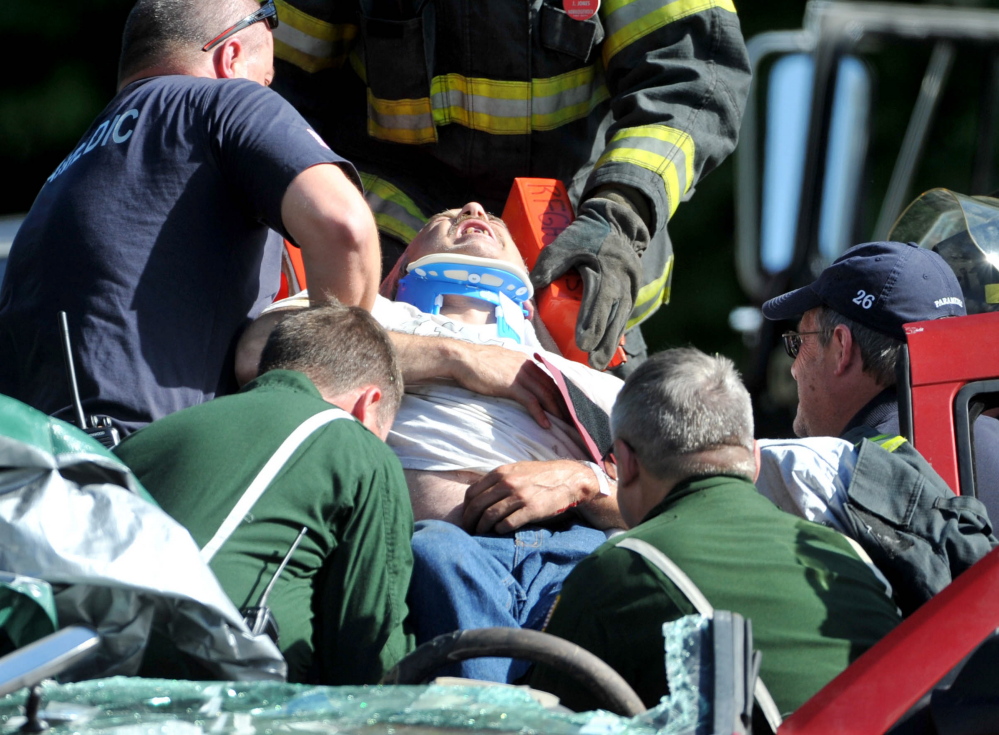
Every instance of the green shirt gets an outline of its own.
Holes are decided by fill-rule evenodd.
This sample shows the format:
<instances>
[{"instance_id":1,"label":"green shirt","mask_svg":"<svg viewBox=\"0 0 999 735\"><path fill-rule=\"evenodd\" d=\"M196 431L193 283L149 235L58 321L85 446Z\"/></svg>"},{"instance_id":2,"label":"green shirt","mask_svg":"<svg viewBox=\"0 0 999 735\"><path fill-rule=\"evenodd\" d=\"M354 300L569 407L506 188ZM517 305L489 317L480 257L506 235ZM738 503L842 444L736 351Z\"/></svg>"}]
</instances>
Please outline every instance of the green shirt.
<instances>
[{"instance_id":1,"label":"green shirt","mask_svg":"<svg viewBox=\"0 0 999 735\"><path fill-rule=\"evenodd\" d=\"M334 420L313 433L296 451L211 562L211 567L237 608L255 605L303 526L309 529L267 599L280 627L279 645L289 664L289 679L335 685L373 683L413 647L413 638L402 630L407 611L405 599L412 568L412 511L401 467L392 451L357 420ZM309 417L330 408L305 374L289 371L271 371L246 386L242 392L169 415L130 436L114 450L128 464L165 511L187 527L200 547L208 542L262 467L293 430Z\"/></svg>"},{"instance_id":2,"label":"green shirt","mask_svg":"<svg viewBox=\"0 0 999 735\"><path fill-rule=\"evenodd\" d=\"M661 624L697 611L662 572L634 552L614 547L622 538L637 537L660 549L685 571L715 608L737 612L752 621L755 648L762 652L761 675L782 713L794 710L900 622L899 614L872 572L839 533L780 511L748 482L735 477L719 476L690 480L678 486L634 529L607 542L579 564L567 579L546 631L574 642L606 661L630 683L648 707L656 705L667 692ZM578 684L548 666L538 665L529 680L533 687L557 694L570 709L591 710L593 700Z\"/></svg>"}]
</instances>

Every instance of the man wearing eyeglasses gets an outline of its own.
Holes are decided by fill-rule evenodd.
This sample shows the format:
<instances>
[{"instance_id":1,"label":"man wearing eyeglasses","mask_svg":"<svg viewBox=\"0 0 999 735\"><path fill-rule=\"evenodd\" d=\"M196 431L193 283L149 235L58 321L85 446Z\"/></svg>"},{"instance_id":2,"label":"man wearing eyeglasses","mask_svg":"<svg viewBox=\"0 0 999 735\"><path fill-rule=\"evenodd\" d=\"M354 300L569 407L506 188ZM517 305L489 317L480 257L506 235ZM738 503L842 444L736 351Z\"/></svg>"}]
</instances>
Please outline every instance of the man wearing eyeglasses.
<instances>
[{"instance_id":1,"label":"man wearing eyeglasses","mask_svg":"<svg viewBox=\"0 0 999 735\"><path fill-rule=\"evenodd\" d=\"M126 21L119 72L119 92L44 185L13 244L0 297L0 390L48 413L71 419L70 398L57 329L59 311L66 311L85 414L106 417L124 434L169 413L234 390L233 355L240 331L277 292L283 235L301 247L310 286L318 302L330 294L346 304L371 308L378 287L380 260L376 229L353 166L328 148L286 100L267 88L273 77L273 30L278 21L274 4L242 0L138 0Z\"/></svg>"},{"instance_id":2,"label":"man wearing eyeglasses","mask_svg":"<svg viewBox=\"0 0 999 735\"><path fill-rule=\"evenodd\" d=\"M877 242L858 245L848 250L821 273L814 283L770 300L762 306L764 317L773 320L799 319L797 330L783 334L786 352L794 361L790 370L797 383L799 401L793 429L798 436L839 436L864 425L884 434L899 434L895 368L905 338L904 323L965 315L964 296L956 276L941 256L931 250L897 242ZM993 517L999 517L999 422L983 416L975 424L975 462L979 496Z\"/></svg>"}]
</instances>

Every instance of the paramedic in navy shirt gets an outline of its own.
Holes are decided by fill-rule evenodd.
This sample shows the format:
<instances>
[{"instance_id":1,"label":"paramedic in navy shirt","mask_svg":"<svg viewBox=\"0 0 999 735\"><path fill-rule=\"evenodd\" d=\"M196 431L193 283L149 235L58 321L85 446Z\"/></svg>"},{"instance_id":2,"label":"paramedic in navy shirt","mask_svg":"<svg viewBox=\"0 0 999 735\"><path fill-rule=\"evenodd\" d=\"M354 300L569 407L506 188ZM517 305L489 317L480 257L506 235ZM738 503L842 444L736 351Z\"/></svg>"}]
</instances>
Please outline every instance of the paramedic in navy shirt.
<instances>
[{"instance_id":1,"label":"paramedic in navy shirt","mask_svg":"<svg viewBox=\"0 0 999 735\"><path fill-rule=\"evenodd\" d=\"M84 413L109 416L124 434L160 417L235 389L232 355L240 331L276 295L283 235L301 248L313 299L333 296L348 305L372 306L379 282L380 258L376 228L353 166L330 150L286 101L268 88L273 76L273 28L278 24L273 0L260 5L252 0L139 0L129 15L124 33L117 95L44 184L12 245L5 279L0 290L0 391L69 421L74 417L59 338L59 311L67 313Z\"/></svg>"}]
</instances>

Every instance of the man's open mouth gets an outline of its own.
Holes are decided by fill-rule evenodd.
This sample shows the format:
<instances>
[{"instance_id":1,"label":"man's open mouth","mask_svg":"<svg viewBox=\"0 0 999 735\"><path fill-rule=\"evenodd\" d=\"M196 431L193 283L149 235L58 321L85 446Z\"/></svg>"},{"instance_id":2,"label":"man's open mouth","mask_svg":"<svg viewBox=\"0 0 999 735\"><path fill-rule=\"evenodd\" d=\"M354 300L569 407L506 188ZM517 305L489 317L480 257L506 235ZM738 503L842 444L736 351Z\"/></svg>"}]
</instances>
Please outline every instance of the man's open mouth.
<instances>
[{"instance_id":1,"label":"man's open mouth","mask_svg":"<svg viewBox=\"0 0 999 735\"><path fill-rule=\"evenodd\" d=\"M484 235L496 240L495 233L490 225L485 221L477 217L471 216L457 219L452 226L451 230L454 236L458 238L468 235Z\"/></svg>"}]
</instances>

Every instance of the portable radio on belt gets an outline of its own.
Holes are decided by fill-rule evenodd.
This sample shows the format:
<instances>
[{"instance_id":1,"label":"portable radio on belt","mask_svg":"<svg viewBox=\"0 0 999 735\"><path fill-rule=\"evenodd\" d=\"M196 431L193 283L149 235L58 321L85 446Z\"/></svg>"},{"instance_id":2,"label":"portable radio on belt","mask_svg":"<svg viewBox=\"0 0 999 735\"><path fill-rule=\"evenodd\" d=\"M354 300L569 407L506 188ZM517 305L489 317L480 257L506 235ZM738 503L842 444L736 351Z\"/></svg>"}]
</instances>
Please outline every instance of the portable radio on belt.
<instances>
[{"instance_id":1,"label":"portable radio on belt","mask_svg":"<svg viewBox=\"0 0 999 735\"><path fill-rule=\"evenodd\" d=\"M287 565L308 529L304 525L272 577L260 598L256 606L242 608L240 612L253 635L267 634L276 644L279 639L279 627L271 609L267 604L268 598L277 580Z\"/></svg>"},{"instance_id":2,"label":"portable radio on belt","mask_svg":"<svg viewBox=\"0 0 999 735\"><path fill-rule=\"evenodd\" d=\"M529 269L532 269L542 249L556 238L574 219L574 212L564 184L557 179L516 178L506 203L502 217ZM555 341L564 357L588 365L588 354L576 347L575 332L583 291L582 282L576 270L572 270L538 292L535 297L540 317ZM607 368L617 367L628 359L620 344Z\"/></svg>"}]
</instances>

